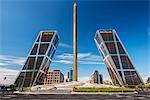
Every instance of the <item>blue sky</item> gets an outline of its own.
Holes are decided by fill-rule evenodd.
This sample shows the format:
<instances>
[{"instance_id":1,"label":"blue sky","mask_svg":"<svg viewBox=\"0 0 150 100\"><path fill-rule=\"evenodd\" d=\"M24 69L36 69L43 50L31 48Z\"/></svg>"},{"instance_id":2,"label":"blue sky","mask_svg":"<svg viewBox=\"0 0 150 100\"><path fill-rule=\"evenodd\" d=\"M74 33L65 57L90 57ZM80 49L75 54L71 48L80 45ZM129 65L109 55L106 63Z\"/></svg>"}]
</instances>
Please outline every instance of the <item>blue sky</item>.
<instances>
[{"instance_id":1,"label":"blue sky","mask_svg":"<svg viewBox=\"0 0 150 100\"><path fill-rule=\"evenodd\" d=\"M96 47L94 40L94 36L97 29L106 28L104 29L111 28L116 29L116 30L128 52L135 66L138 71L143 76L150 76L150 28L150 23L149 19L150 15L149 11L150 3L148 0L136 0L138 1L130 0L132 1L126 0L77 0L78 12L78 23L78 41L79 63L79 77L87 79L92 73L97 68L103 75L105 79L109 79L109 77L105 66L102 61L101 57ZM60 42L56 53L53 60L52 66L50 66L50 69L59 69L66 75L69 68L73 66L71 62L72 54L72 41L73 37L72 32L73 28L72 21L73 17L72 16L73 11L72 7L73 3L73 0L1 0L0 3L0 68L1 69L0 75L3 77L5 69L13 70L20 70L33 43L39 31L48 29L57 30L60 37Z\"/></svg>"}]
</instances>

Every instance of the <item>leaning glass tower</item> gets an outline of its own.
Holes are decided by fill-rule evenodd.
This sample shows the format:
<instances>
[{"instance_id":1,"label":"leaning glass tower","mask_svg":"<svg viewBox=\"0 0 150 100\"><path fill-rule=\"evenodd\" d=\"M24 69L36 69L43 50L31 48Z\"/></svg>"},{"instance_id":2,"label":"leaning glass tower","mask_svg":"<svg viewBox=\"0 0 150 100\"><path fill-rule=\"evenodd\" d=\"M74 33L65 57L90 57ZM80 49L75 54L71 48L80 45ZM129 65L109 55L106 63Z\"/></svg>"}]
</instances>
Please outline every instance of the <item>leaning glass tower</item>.
<instances>
[{"instance_id":1,"label":"leaning glass tower","mask_svg":"<svg viewBox=\"0 0 150 100\"><path fill-rule=\"evenodd\" d=\"M40 31L28 55L24 65L23 66L23 67L15 82L16 87L20 88L25 87L31 87L37 85L42 85L44 81L44 77L45 78L50 65L55 52L59 41L59 38L56 31L51 31L47 30L49 31Z\"/></svg>"},{"instance_id":2,"label":"leaning glass tower","mask_svg":"<svg viewBox=\"0 0 150 100\"><path fill-rule=\"evenodd\" d=\"M135 87L137 85L142 83L143 85L143 82L140 76L134 66L131 60L131 59L128 54L119 37L114 29L103 29L101 30L97 30L96 34L94 39L96 44L99 51L102 56L108 71L113 84L116 85L126 87Z\"/></svg>"}]
</instances>

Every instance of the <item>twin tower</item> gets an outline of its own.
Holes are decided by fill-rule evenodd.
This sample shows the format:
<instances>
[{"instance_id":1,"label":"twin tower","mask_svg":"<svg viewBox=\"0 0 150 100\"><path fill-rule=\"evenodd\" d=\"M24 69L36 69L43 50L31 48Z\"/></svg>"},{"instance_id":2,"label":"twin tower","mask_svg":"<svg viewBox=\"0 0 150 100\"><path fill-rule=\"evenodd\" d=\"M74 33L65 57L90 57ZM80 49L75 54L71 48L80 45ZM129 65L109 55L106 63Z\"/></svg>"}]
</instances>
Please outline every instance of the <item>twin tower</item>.
<instances>
[{"instance_id":1,"label":"twin tower","mask_svg":"<svg viewBox=\"0 0 150 100\"><path fill-rule=\"evenodd\" d=\"M113 84L114 85L125 87L133 87L139 84L143 83L143 82L140 76L134 67L128 54L120 40L115 30L113 29L104 29L100 30L97 30L96 34L94 38L96 44L102 56L108 71ZM53 57L59 42L59 37L57 33L57 31L51 31L47 30L49 31L40 31L28 55L24 65L22 69L15 82L16 86L16 87L20 88L27 87L31 87L37 85L43 85L44 81ZM74 60L73 75L73 79L74 81L78 81L77 64L77 7L76 3L74 3L73 8L73 56Z\"/></svg>"}]
</instances>

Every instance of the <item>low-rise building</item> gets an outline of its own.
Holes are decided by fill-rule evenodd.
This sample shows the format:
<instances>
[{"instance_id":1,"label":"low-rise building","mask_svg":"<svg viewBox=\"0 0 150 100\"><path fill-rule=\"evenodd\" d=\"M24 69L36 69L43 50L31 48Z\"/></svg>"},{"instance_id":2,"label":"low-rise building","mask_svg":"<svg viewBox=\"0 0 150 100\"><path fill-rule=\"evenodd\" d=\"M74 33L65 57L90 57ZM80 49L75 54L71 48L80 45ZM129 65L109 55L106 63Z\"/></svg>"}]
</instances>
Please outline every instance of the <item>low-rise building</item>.
<instances>
[{"instance_id":1,"label":"low-rise building","mask_svg":"<svg viewBox=\"0 0 150 100\"><path fill-rule=\"evenodd\" d=\"M64 81L64 76L60 70L52 70L54 71L49 71L48 70L47 75L44 81L44 85L50 84L54 84L63 83Z\"/></svg>"},{"instance_id":2,"label":"low-rise building","mask_svg":"<svg viewBox=\"0 0 150 100\"><path fill-rule=\"evenodd\" d=\"M108 85L112 85L111 81L108 80L104 80L103 84Z\"/></svg>"},{"instance_id":3,"label":"low-rise building","mask_svg":"<svg viewBox=\"0 0 150 100\"><path fill-rule=\"evenodd\" d=\"M90 80L87 80L86 83L91 84L92 82L91 78Z\"/></svg>"}]
</instances>

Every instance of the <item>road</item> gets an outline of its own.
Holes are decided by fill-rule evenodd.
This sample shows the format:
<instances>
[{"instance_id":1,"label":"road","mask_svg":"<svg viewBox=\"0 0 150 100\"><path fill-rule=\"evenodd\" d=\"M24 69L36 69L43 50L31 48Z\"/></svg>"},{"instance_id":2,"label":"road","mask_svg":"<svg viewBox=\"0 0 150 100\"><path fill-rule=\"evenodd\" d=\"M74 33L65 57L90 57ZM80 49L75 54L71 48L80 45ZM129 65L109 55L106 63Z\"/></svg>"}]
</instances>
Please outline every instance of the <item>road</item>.
<instances>
[{"instance_id":1,"label":"road","mask_svg":"<svg viewBox=\"0 0 150 100\"><path fill-rule=\"evenodd\" d=\"M150 93L146 94L14 94L4 95L0 94L0 100L24 100L24 99L28 100L26 99L31 100L31 99L34 100L32 99L39 100L43 100L41 99L46 100L150 100Z\"/></svg>"}]
</instances>

